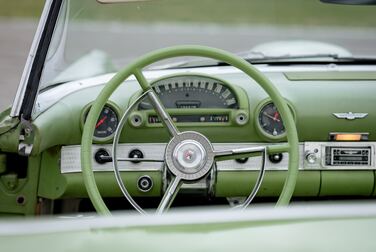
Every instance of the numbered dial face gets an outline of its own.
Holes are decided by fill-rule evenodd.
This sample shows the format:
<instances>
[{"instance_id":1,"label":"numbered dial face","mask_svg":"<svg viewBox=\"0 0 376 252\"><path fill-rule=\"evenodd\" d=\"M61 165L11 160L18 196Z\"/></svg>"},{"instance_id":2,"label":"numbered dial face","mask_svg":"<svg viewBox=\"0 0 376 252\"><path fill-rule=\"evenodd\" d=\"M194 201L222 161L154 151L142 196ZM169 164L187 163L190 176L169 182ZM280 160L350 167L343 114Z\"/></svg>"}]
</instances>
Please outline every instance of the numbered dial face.
<instances>
[{"instance_id":1,"label":"numbered dial face","mask_svg":"<svg viewBox=\"0 0 376 252\"><path fill-rule=\"evenodd\" d=\"M220 81L212 78L200 76L179 76L165 79L154 83L153 88L166 108L192 109L199 108L215 108L238 109L239 107L236 96L230 88ZM139 108L141 110L152 109L150 102L146 99L140 103Z\"/></svg>"},{"instance_id":2,"label":"numbered dial face","mask_svg":"<svg viewBox=\"0 0 376 252\"><path fill-rule=\"evenodd\" d=\"M262 107L262 108L259 115L259 123L261 127L268 135L275 136L279 136L284 134L285 132L285 128L283 124L283 122L278 111L276 107L273 103L269 103Z\"/></svg>"},{"instance_id":3,"label":"numbered dial face","mask_svg":"<svg viewBox=\"0 0 376 252\"><path fill-rule=\"evenodd\" d=\"M118 125L118 117L115 111L110 107L106 105L102 110L95 126L94 136L101 139L103 138L107 138L114 134L116 129Z\"/></svg>"}]
</instances>

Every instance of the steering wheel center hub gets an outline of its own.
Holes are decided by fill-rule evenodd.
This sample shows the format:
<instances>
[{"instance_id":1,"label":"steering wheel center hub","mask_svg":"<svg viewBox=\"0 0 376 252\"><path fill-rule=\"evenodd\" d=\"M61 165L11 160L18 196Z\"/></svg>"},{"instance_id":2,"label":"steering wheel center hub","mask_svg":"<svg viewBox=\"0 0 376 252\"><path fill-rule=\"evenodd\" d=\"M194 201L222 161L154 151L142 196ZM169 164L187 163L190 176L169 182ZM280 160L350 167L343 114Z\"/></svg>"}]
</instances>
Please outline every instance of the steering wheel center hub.
<instances>
[{"instance_id":1,"label":"steering wheel center hub","mask_svg":"<svg viewBox=\"0 0 376 252\"><path fill-rule=\"evenodd\" d=\"M192 140L185 140L178 144L175 148L173 154L173 161L178 165L177 168L182 171L188 173L194 173L201 169L205 164L206 156L206 152L203 146L199 142Z\"/></svg>"},{"instance_id":2,"label":"steering wheel center hub","mask_svg":"<svg viewBox=\"0 0 376 252\"><path fill-rule=\"evenodd\" d=\"M213 165L214 159L214 155L212 145L206 137L196 132L183 132L173 138L166 147L166 163L169 170L175 175L186 181L192 181L197 180L205 176Z\"/></svg>"}]
</instances>

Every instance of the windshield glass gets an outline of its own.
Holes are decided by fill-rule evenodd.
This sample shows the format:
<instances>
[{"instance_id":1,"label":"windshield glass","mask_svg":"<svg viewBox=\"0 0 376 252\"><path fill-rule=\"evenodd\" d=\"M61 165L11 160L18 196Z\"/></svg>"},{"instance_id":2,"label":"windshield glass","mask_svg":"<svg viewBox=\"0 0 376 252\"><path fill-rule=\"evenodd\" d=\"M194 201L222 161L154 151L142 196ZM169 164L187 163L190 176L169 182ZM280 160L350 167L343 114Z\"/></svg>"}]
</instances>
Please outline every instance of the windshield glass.
<instances>
[{"instance_id":1,"label":"windshield glass","mask_svg":"<svg viewBox=\"0 0 376 252\"><path fill-rule=\"evenodd\" d=\"M101 4L94 0L82 0L64 2L49 50L41 81L41 90L52 85L113 72L124 66L136 58L155 49L174 45L189 44L207 45L224 49L242 55L246 58L261 58L266 56L270 62L273 57L280 58L292 57L294 61L307 57L313 60L320 57L332 60L337 57L376 57L376 20L374 16L375 6L358 6L325 4L317 0L267 0L233 0L166 0L133 2L112 4Z\"/></svg>"}]
</instances>

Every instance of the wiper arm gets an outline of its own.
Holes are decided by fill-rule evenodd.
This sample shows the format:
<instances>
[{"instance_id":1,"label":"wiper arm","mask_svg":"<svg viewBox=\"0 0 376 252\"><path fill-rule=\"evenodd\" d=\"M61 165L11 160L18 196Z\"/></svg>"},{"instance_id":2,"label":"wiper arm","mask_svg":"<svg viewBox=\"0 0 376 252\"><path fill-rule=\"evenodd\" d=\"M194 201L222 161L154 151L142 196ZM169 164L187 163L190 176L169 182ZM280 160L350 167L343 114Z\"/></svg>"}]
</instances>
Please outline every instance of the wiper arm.
<instances>
[{"instance_id":1,"label":"wiper arm","mask_svg":"<svg viewBox=\"0 0 376 252\"><path fill-rule=\"evenodd\" d=\"M252 63L253 62L277 61L296 60L304 59L306 60L311 59L315 59L330 58L335 60L342 59L337 55L339 54L310 54L292 55L286 54L288 55L272 56L268 56L262 54L262 53L258 53L254 55L261 55L258 57L244 57L244 59Z\"/></svg>"}]
</instances>

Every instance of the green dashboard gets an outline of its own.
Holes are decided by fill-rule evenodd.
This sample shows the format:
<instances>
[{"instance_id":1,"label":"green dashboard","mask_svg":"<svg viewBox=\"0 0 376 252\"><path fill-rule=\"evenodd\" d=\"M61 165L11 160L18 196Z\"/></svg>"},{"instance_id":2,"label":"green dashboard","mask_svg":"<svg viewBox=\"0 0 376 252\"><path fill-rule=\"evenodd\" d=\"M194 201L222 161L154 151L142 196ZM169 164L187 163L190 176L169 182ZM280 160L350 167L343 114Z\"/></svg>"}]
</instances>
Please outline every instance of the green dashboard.
<instances>
[{"instance_id":1,"label":"green dashboard","mask_svg":"<svg viewBox=\"0 0 376 252\"><path fill-rule=\"evenodd\" d=\"M299 174L294 194L296 198L338 197L371 197L375 195L375 131L374 94L376 90L376 75L372 72L342 72L314 71L296 72L275 70L271 67L265 74L279 90L286 101L294 117L299 137ZM180 131L196 131L204 135L219 149L262 145L269 146L286 141L286 133L276 108L263 90L249 77L228 67L214 74L192 73L183 70L177 73L161 74L162 78L150 78L154 92L160 97ZM0 212L35 213L36 197L50 200L87 198L80 165L80 146L83 126L92 103L103 87L104 82L68 93L44 111L40 112L33 120L34 140L31 156L25 159L27 174L23 177L13 177L5 172L1 178L1 198L11 204L0 207ZM111 156L114 132L123 114L141 93L136 80L130 79L123 83L111 97L98 119L94 136L92 165L101 195L106 198L122 197L121 190L117 187L111 163L98 160L94 155L99 151L105 151ZM163 156L169 136L147 99L143 99L129 115L120 136L119 143L120 155L131 157L135 153L144 157L158 158ZM229 198L246 197L257 179L261 161L259 157L216 162L215 187L210 179L205 179L194 185L183 187L183 195L204 195L209 198ZM139 197L160 197L166 189L165 170L162 163L125 162L120 168L122 177L131 195ZM265 178L257 195L260 200L278 196L282 189L286 174L288 155L276 153L267 158ZM1 153L17 152L18 127L0 136ZM337 141L333 136L351 134L362 136L358 141ZM354 119L338 118L335 114L341 113L350 116L367 113L364 118ZM368 150L365 160L350 153L359 150ZM146 189L142 187L142 180L148 178L151 186ZM336 150L345 150L345 159L340 155L335 156ZM15 183L9 188L6 183ZM331 160L339 158L341 162Z\"/></svg>"}]
</instances>

